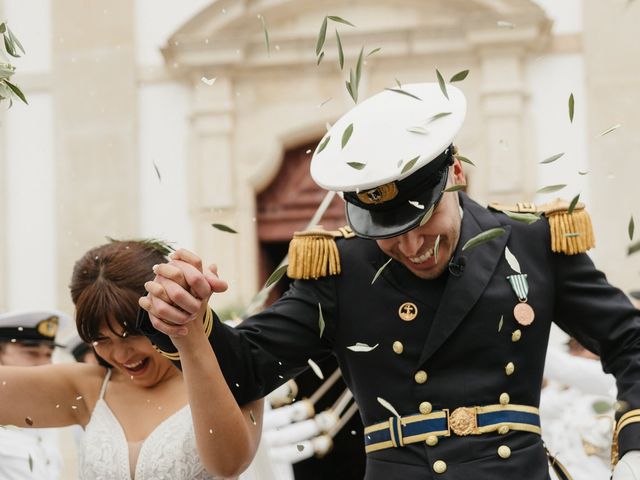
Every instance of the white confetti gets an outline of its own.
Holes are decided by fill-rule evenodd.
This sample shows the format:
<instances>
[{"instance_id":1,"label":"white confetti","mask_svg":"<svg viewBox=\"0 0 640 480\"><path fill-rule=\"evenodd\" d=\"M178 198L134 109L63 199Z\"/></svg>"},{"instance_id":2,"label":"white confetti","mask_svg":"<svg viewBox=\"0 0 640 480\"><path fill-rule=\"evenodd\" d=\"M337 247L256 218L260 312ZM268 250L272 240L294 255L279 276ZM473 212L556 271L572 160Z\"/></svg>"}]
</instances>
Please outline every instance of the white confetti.
<instances>
[{"instance_id":1,"label":"white confetti","mask_svg":"<svg viewBox=\"0 0 640 480\"><path fill-rule=\"evenodd\" d=\"M400 417L399 413L398 413L392 405L384 399L380 397L377 397L377 401L385 408L395 415L395 416Z\"/></svg>"},{"instance_id":2,"label":"white confetti","mask_svg":"<svg viewBox=\"0 0 640 480\"><path fill-rule=\"evenodd\" d=\"M324 380L324 376L320 368L312 359L308 359L308 363L314 372L320 379Z\"/></svg>"},{"instance_id":3,"label":"white confetti","mask_svg":"<svg viewBox=\"0 0 640 480\"><path fill-rule=\"evenodd\" d=\"M501 28L507 28L511 29L515 28L515 24L512 23L507 21L501 20L497 22L497 26Z\"/></svg>"},{"instance_id":4,"label":"white confetti","mask_svg":"<svg viewBox=\"0 0 640 480\"><path fill-rule=\"evenodd\" d=\"M513 270L520 274L522 273L520 267L519 263L515 256L513 254L509 249L508 247L505 247L505 257L508 263Z\"/></svg>"},{"instance_id":5,"label":"white confetti","mask_svg":"<svg viewBox=\"0 0 640 480\"><path fill-rule=\"evenodd\" d=\"M201 76L201 81L205 84L209 86L211 86L216 82L216 78L215 77L210 79L204 76L202 78Z\"/></svg>"},{"instance_id":6,"label":"white confetti","mask_svg":"<svg viewBox=\"0 0 640 480\"><path fill-rule=\"evenodd\" d=\"M82 395L78 395L76 398L76 400L81 400L83 398Z\"/></svg>"},{"instance_id":7,"label":"white confetti","mask_svg":"<svg viewBox=\"0 0 640 480\"><path fill-rule=\"evenodd\" d=\"M425 206L416 201L409 201L409 205L410 204L415 207L419 209L424 210Z\"/></svg>"},{"instance_id":8,"label":"white confetti","mask_svg":"<svg viewBox=\"0 0 640 480\"><path fill-rule=\"evenodd\" d=\"M213 434L213 429L209 429L209 434Z\"/></svg>"},{"instance_id":9,"label":"white confetti","mask_svg":"<svg viewBox=\"0 0 640 480\"><path fill-rule=\"evenodd\" d=\"M369 346L368 344L358 342L354 345L348 346L347 348L352 351L357 352L369 352L373 350L378 347L379 343L373 346Z\"/></svg>"},{"instance_id":10,"label":"white confetti","mask_svg":"<svg viewBox=\"0 0 640 480\"><path fill-rule=\"evenodd\" d=\"M304 153L309 154L313 151L311 149L307 149L309 150L305 150L307 151Z\"/></svg>"}]
</instances>

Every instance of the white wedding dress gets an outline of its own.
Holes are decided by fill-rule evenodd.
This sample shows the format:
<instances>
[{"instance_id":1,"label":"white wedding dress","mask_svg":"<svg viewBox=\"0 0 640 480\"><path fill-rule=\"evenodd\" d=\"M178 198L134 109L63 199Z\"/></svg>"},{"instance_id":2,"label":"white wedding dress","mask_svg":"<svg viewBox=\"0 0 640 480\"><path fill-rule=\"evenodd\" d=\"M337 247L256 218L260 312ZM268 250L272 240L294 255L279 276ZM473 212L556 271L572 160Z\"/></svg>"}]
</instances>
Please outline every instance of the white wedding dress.
<instances>
[{"instance_id":1,"label":"white wedding dress","mask_svg":"<svg viewBox=\"0 0 640 480\"><path fill-rule=\"evenodd\" d=\"M189 405L187 405L159 424L143 442L127 442L123 429L105 401L104 396L111 374L110 369L104 379L99 397L85 430L85 434L79 450L80 463L78 476L82 480L215 480L206 471L201 463L197 453L191 414Z\"/></svg>"}]
</instances>

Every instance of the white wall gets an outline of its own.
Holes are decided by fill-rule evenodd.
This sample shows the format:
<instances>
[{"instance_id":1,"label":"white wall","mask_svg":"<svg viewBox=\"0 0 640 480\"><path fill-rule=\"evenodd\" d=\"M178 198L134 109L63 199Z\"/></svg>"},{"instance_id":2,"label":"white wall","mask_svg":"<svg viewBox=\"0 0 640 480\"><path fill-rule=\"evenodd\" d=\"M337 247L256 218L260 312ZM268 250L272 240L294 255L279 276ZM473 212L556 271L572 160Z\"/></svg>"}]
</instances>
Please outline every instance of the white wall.
<instances>
[{"instance_id":1,"label":"white wall","mask_svg":"<svg viewBox=\"0 0 640 480\"><path fill-rule=\"evenodd\" d=\"M568 200L580 192L582 201L588 202L588 176L579 176L578 171L588 171L587 140L586 121L587 109L585 89L584 64L581 54L558 54L532 59L527 68L527 80L530 93L529 107L533 126L533 136L535 148L534 157L538 163L555 154L564 152L564 156L551 164L538 164L537 177L538 188L558 184L568 184L566 188L556 193L540 195L536 197L536 202L545 202L559 196ZM569 121L568 100L572 92L574 96L575 106L573 123Z\"/></svg>"},{"instance_id":2,"label":"white wall","mask_svg":"<svg viewBox=\"0 0 640 480\"><path fill-rule=\"evenodd\" d=\"M554 34L565 34L581 32L583 28L583 0L534 0L554 22L553 31Z\"/></svg>"},{"instance_id":3,"label":"white wall","mask_svg":"<svg viewBox=\"0 0 640 480\"><path fill-rule=\"evenodd\" d=\"M7 207L8 285L9 289L7 301L9 309L56 308L56 278L55 255L56 248L54 195L55 179L53 148L52 101L49 94L33 94L28 97L29 107L17 102L7 114L6 129L6 156L7 190L9 201Z\"/></svg>"},{"instance_id":4,"label":"white wall","mask_svg":"<svg viewBox=\"0 0 640 480\"><path fill-rule=\"evenodd\" d=\"M140 180L140 236L159 238L186 248L193 248L192 230L187 201L187 176L188 172L187 157L188 135L188 94L185 87L171 82L161 83L141 86L139 90L139 129L138 133ZM160 173L160 181L154 167L154 161ZM212 187L215 187L215 179L211 179Z\"/></svg>"}]
</instances>

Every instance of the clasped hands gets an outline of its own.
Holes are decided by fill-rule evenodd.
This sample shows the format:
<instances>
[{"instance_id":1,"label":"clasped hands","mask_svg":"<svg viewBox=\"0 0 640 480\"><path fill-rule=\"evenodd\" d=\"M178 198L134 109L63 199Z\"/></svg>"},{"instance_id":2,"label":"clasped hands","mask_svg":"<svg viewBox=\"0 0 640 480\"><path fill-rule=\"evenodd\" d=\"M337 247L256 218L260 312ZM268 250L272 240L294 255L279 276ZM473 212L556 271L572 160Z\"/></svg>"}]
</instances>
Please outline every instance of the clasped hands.
<instances>
[{"instance_id":1,"label":"clasped hands","mask_svg":"<svg viewBox=\"0 0 640 480\"><path fill-rule=\"evenodd\" d=\"M154 266L155 277L153 281L145 282L145 288L149 295L139 298L139 306L148 312L153 327L176 340L188 334L189 330L189 324L199 318L201 324L208 305L208 300L213 293L220 293L226 291L228 287L228 283L218 277L216 265L211 265L207 269L203 269L201 258L186 249L180 249L170 255L170 262Z\"/></svg>"}]
</instances>

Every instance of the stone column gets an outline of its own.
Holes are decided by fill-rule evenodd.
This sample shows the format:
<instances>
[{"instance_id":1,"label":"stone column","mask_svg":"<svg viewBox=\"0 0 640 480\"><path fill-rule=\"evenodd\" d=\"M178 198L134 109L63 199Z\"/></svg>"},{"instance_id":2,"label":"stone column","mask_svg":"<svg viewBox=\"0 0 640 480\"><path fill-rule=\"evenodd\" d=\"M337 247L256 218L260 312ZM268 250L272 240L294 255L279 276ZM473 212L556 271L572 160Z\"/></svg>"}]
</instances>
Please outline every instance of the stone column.
<instances>
[{"instance_id":1,"label":"stone column","mask_svg":"<svg viewBox=\"0 0 640 480\"><path fill-rule=\"evenodd\" d=\"M218 266L222 277L228 281L231 288L228 294L213 300L219 309L243 306L248 300L243 292L250 276L243 261L245 257L256 258L245 249L248 240L254 243L255 233L252 226L243 221L239 213L244 202L237 200L243 193L238 188L237 176L239 167L235 161L233 143L234 133L234 95L232 79L218 77L214 85L207 85L195 76L192 80L193 104L191 118L191 132L189 159L189 185L193 186L190 196L190 207L194 224L194 249L208 262L215 262ZM213 223L223 224L237 230L237 234L223 232L212 227ZM251 132L245 132L247 141L251 141Z\"/></svg>"},{"instance_id":2,"label":"stone column","mask_svg":"<svg viewBox=\"0 0 640 480\"><path fill-rule=\"evenodd\" d=\"M637 26L640 22L640 6L635 2L600 2L596 0L585 0L584 5L584 50L587 88L589 160L589 181L592 203L588 206L594 222L597 246L593 253L599 267L605 271L613 283L625 289L636 289L640 287L640 252L628 258L625 251L630 242L627 233L628 218L633 214L637 225L635 237L636 242L640 237L640 197L638 193L638 182L640 178L640 140L637 133L640 123L640 65L635 60L640 54L640 44L637 40ZM599 134L618 123L618 129L604 136Z\"/></svg>"},{"instance_id":3,"label":"stone column","mask_svg":"<svg viewBox=\"0 0 640 480\"><path fill-rule=\"evenodd\" d=\"M83 0L56 0L52 13L52 92L53 96L57 215L58 304L62 306L70 304L68 288L73 262L87 249L106 241L105 235L116 237L136 237L138 230L138 170L136 136L137 105L134 32L134 3L128 0L114 0L98 2L87 2Z\"/></svg>"},{"instance_id":4,"label":"stone column","mask_svg":"<svg viewBox=\"0 0 640 480\"><path fill-rule=\"evenodd\" d=\"M516 47L508 48L482 48L480 54L482 81L480 88L480 97L484 123L485 155L486 162L483 168L474 171L478 178L482 191L477 193L487 200L510 201L532 198L535 185L529 150L526 146L529 142L525 128L525 108L526 96L523 66L523 51Z\"/></svg>"}]
</instances>

